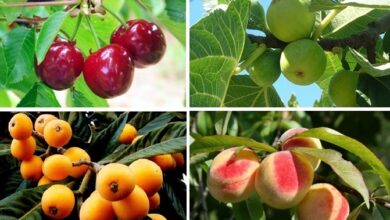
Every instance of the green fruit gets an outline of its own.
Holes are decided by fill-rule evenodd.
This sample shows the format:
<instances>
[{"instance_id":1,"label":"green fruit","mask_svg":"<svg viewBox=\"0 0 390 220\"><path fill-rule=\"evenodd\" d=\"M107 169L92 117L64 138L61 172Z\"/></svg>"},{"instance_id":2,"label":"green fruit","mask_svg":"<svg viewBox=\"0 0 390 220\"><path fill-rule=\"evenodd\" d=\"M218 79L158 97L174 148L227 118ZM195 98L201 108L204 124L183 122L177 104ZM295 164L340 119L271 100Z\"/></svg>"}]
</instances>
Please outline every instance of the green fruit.
<instances>
[{"instance_id":1,"label":"green fruit","mask_svg":"<svg viewBox=\"0 0 390 220\"><path fill-rule=\"evenodd\" d=\"M279 63L280 57L280 53L276 52L277 51L268 50L262 55L254 61L252 65L248 69L248 71L252 80L258 85L262 87L268 87L272 85L279 77L281 73L280 65Z\"/></svg>"},{"instance_id":2,"label":"green fruit","mask_svg":"<svg viewBox=\"0 0 390 220\"><path fill-rule=\"evenodd\" d=\"M315 21L315 13L310 11L309 10L309 0L273 0L267 12L266 17L267 22L269 29L274 36L280 40L286 42L291 42L296 40L310 37L310 35L313 29Z\"/></svg>"},{"instance_id":3,"label":"green fruit","mask_svg":"<svg viewBox=\"0 0 390 220\"><path fill-rule=\"evenodd\" d=\"M325 70L327 61L324 51L316 41L306 39L302 39L291 43L285 48L281 55L280 64L282 72L287 79L292 82L298 85L308 85L315 82L321 77Z\"/></svg>"},{"instance_id":4,"label":"green fruit","mask_svg":"<svg viewBox=\"0 0 390 220\"><path fill-rule=\"evenodd\" d=\"M358 73L350 71L344 70L338 72L334 75L330 81L328 93L330 97L336 106L343 107L353 107L357 106L356 99L356 91L358 83L359 75Z\"/></svg>"}]
</instances>

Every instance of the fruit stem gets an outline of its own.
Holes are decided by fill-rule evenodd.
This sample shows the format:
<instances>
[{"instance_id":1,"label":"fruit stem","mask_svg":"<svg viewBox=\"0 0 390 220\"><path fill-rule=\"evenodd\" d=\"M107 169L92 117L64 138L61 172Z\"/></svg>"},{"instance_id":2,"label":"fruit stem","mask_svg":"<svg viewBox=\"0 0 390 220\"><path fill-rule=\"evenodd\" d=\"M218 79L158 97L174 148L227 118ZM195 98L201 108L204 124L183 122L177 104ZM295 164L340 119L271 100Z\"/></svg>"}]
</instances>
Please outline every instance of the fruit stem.
<instances>
[{"instance_id":1,"label":"fruit stem","mask_svg":"<svg viewBox=\"0 0 390 220\"><path fill-rule=\"evenodd\" d=\"M97 35L94 28L93 27L89 16L86 16L86 20L90 30L91 31L97 47L98 49L101 48L101 44L100 43Z\"/></svg>"},{"instance_id":2,"label":"fruit stem","mask_svg":"<svg viewBox=\"0 0 390 220\"><path fill-rule=\"evenodd\" d=\"M265 44L260 44L259 47L254 50L247 59L238 66L234 71L235 74L239 73L243 70L247 68L259 57L266 51L267 47Z\"/></svg>"},{"instance_id":3,"label":"fruit stem","mask_svg":"<svg viewBox=\"0 0 390 220\"><path fill-rule=\"evenodd\" d=\"M83 16L84 15L80 14L78 15L78 19L76 25L76 26L73 33L71 39L70 37L70 41L74 41L75 38L81 23Z\"/></svg>"},{"instance_id":4,"label":"fruit stem","mask_svg":"<svg viewBox=\"0 0 390 220\"><path fill-rule=\"evenodd\" d=\"M79 194L81 194L82 195L85 191L87 187L92 173L91 170L88 170L86 174L85 174L81 183L79 187L79 188L76 193Z\"/></svg>"},{"instance_id":5,"label":"fruit stem","mask_svg":"<svg viewBox=\"0 0 390 220\"><path fill-rule=\"evenodd\" d=\"M109 13L120 23L127 29L128 27L127 23L120 17L117 14L107 7L103 5L101 6Z\"/></svg>"},{"instance_id":6,"label":"fruit stem","mask_svg":"<svg viewBox=\"0 0 390 220\"><path fill-rule=\"evenodd\" d=\"M323 31L337 15L338 14L346 8L347 7L343 7L341 8L333 9L321 22L320 24L315 31L312 37L313 40L317 40L321 35Z\"/></svg>"},{"instance_id":7,"label":"fruit stem","mask_svg":"<svg viewBox=\"0 0 390 220\"><path fill-rule=\"evenodd\" d=\"M45 6L64 5L76 5L80 3L80 0L63 0L63 1L45 2L24 2L10 3L0 4L2 8L3 7L28 7Z\"/></svg>"},{"instance_id":8,"label":"fruit stem","mask_svg":"<svg viewBox=\"0 0 390 220\"><path fill-rule=\"evenodd\" d=\"M93 168L94 165L93 162L84 160L79 160L81 161L73 162L72 165L74 167L76 166L87 165Z\"/></svg>"}]
</instances>

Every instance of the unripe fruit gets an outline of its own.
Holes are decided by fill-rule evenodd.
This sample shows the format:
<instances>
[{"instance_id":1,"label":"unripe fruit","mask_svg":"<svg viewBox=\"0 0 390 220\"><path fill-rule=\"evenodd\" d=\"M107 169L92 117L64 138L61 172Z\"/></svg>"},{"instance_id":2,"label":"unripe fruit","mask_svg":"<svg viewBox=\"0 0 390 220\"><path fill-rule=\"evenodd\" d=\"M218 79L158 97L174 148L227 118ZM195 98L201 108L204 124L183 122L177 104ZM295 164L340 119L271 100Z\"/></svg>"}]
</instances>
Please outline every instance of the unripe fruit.
<instances>
[{"instance_id":1,"label":"unripe fruit","mask_svg":"<svg viewBox=\"0 0 390 220\"><path fill-rule=\"evenodd\" d=\"M290 81L298 85L308 85L313 83L321 77L325 70L327 63L327 59L324 51L318 43L312 40L306 39L291 42L284 50L283 50L280 61L281 70L285 77Z\"/></svg>"},{"instance_id":2,"label":"unripe fruit","mask_svg":"<svg viewBox=\"0 0 390 220\"><path fill-rule=\"evenodd\" d=\"M25 114L21 113L17 113L10 119L8 127L9 132L12 138L20 140L29 138L32 134L33 129L33 125L31 119Z\"/></svg>"},{"instance_id":3,"label":"unripe fruit","mask_svg":"<svg viewBox=\"0 0 390 220\"><path fill-rule=\"evenodd\" d=\"M41 199L41 203L42 209L45 215L53 219L63 219L69 216L74 208L75 202L75 197L71 189L64 185L57 184L49 187L43 194Z\"/></svg>"},{"instance_id":4,"label":"unripe fruit","mask_svg":"<svg viewBox=\"0 0 390 220\"><path fill-rule=\"evenodd\" d=\"M254 191L254 179L255 173L259 166L259 159L255 152L247 148L242 149L237 153L238 148L234 147L223 151L216 156L211 164L207 179L207 185L212 196L216 199L223 202L239 202L248 198Z\"/></svg>"},{"instance_id":5,"label":"unripe fruit","mask_svg":"<svg viewBox=\"0 0 390 220\"><path fill-rule=\"evenodd\" d=\"M85 161L91 161L90 157L86 151L85 150L78 147L71 147L66 150L63 155L69 158L72 163L74 162ZM74 178L79 178L83 176L88 171L89 167L88 165L83 165L79 166L72 166L69 176L73 177Z\"/></svg>"},{"instance_id":6,"label":"unripe fruit","mask_svg":"<svg viewBox=\"0 0 390 220\"><path fill-rule=\"evenodd\" d=\"M44 129L44 138L48 145L54 147L62 147L68 143L72 137L72 129L69 123L63 120L57 119L56 119L47 123Z\"/></svg>"},{"instance_id":7,"label":"unripe fruit","mask_svg":"<svg viewBox=\"0 0 390 220\"><path fill-rule=\"evenodd\" d=\"M151 196L158 192L161 188L163 183L163 174L161 169L157 164L152 161L145 159L138 159L130 164L129 168L130 168L135 178L135 184L142 188L148 196Z\"/></svg>"},{"instance_id":8,"label":"unripe fruit","mask_svg":"<svg viewBox=\"0 0 390 220\"><path fill-rule=\"evenodd\" d=\"M42 159L38 156L33 155L30 159L22 161L21 165L20 166L20 171L22 176L24 180L27 180L38 181L42 175L42 163L43 165Z\"/></svg>"},{"instance_id":9,"label":"unripe fruit","mask_svg":"<svg viewBox=\"0 0 390 220\"><path fill-rule=\"evenodd\" d=\"M137 135L137 131L135 127L129 124L126 124L123 129L119 137L118 142L120 144L131 144L133 140Z\"/></svg>"},{"instance_id":10,"label":"unripe fruit","mask_svg":"<svg viewBox=\"0 0 390 220\"><path fill-rule=\"evenodd\" d=\"M29 138L22 140L13 139L11 143L11 152L12 156L19 160L27 160L31 158L35 152L36 144L34 137L30 136Z\"/></svg>"},{"instance_id":11,"label":"unripe fruit","mask_svg":"<svg viewBox=\"0 0 390 220\"><path fill-rule=\"evenodd\" d=\"M281 142L281 146L282 150L288 150L297 147L306 147L311 148L322 149L322 145L319 139L315 138L305 137L292 137L298 134L307 130L306 128L292 128L283 133L283 134L280 139ZM320 163L320 160L312 156L304 154L302 154L302 157L306 158L311 164L312 165L314 170L317 169Z\"/></svg>"},{"instance_id":12,"label":"unripe fruit","mask_svg":"<svg viewBox=\"0 0 390 220\"><path fill-rule=\"evenodd\" d=\"M314 219L319 220L346 220L349 214L349 205L346 199L336 188L329 184L325 183L319 183L311 186L308 192L297 208L297 216L299 220L310 220Z\"/></svg>"},{"instance_id":13,"label":"unripe fruit","mask_svg":"<svg viewBox=\"0 0 390 220\"><path fill-rule=\"evenodd\" d=\"M172 170L176 168L176 163L172 155L170 154L163 154L161 155L156 155L150 158L149 159L156 163L161 169L164 172L170 170Z\"/></svg>"},{"instance_id":14,"label":"unripe fruit","mask_svg":"<svg viewBox=\"0 0 390 220\"><path fill-rule=\"evenodd\" d=\"M79 216L80 220L102 220L100 219L108 220L112 220L116 219L114 211L112 206L112 202L108 201L101 197L99 193L95 191L91 194L89 198L85 200L83 204L81 206Z\"/></svg>"},{"instance_id":15,"label":"unripe fruit","mask_svg":"<svg viewBox=\"0 0 390 220\"><path fill-rule=\"evenodd\" d=\"M159 214L153 213L155 214L151 213L153 214L148 214L148 217L152 219L153 220L167 220L165 217Z\"/></svg>"},{"instance_id":16,"label":"unripe fruit","mask_svg":"<svg viewBox=\"0 0 390 220\"><path fill-rule=\"evenodd\" d=\"M38 186L46 185L52 183L52 181L46 177L44 176L42 176L39 181L37 185Z\"/></svg>"},{"instance_id":17,"label":"unripe fruit","mask_svg":"<svg viewBox=\"0 0 390 220\"><path fill-rule=\"evenodd\" d=\"M179 152L180 153L173 153L172 156L174 158L176 165L176 167L183 167L185 163L184 155L183 154Z\"/></svg>"},{"instance_id":18,"label":"unripe fruit","mask_svg":"<svg viewBox=\"0 0 390 220\"><path fill-rule=\"evenodd\" d=\"M135 185L134 189L130 195L119 201L116 201L112 203L114 211L119 220L134 220L143 219L147 214L149 210L149 203L148 198L146 194L141 188L136 185Z\"/></svg>"},{"instance_id":19,"label":"unripe fruit","mask_svg":"<svg viewBox=\"0 0 390 220\"><path fill-rule=\"evenodd\" d=\"M133 174L128 166L122 164L116 163L112 163L104 166L98 173L96 179L96 189L104 199L111 201L116 201L121 200L128 196L133 190L135 185L135 179Z\"/></svg>"},{"instance_id":20,"label":"unripe fruit","mask_svg":"<svg viewBox=\"0 0 390 220\"><path fill-rule=\"evenodd\" d=\"M359 77L359 73L355 72L343 70L336 73L330 80L328 92L331 99L337 107L357 107L356 96L356 90L358 85Z\"/></svg>"},{"instance_id":21,"label":"unripe fruit","mask_svg":"<svg viewBox=\"0 0 390 220\"><path fill-rule=\"evenodd\" d=\"M314 177L313 169L310 163L305 159L288 151L281 151L270 154L263 160L256 174L255 185L256 190L262 201L273 208L282 209L288 209L298 204L303 198L309 189L313 181L313 175Z\"/></svg>"},{"instance_id":22,"label":"unripe fruit","mask_svg":"<svg viewBox=\"0 0 390 220\"><path fill-rule=\"evenodd\" d=\"M148 197L149 201L149 206L150 206L149 210L153 210L158 208L160 204L160 198L159 193L156 193L152 196Z\"/></svg>"},{"instance_id":23,"label":"unripe fruit","mask_svg":"<svg viewBox=\"0 0 390 220\"><path fill-rule=\"evenodd\" d=\"M43 135L44 131L44 128L48 122L54 120L58 118L53 115L49 114L41 114L35 121L34 126L35 131Z\"/></svg>"},{"instance_id":24,"label":"unripe fruit","mask_svg":"<svg viewBox=\"0 0 390 220\"><path fill-rule=\"evenodd\" d=\"M267 87L272 86L272 85L279 77L281 73L280 64L280 53L272 50L268 50L253 62L251 66L248 69L248 70L250 77L258 86L263 87Z\"/></svg>"},{"instance_id":25,"label":"unripe fruit","mask_svg":"<svg viewBox=\"0 0 390 220\"><path fill-rule=\"evenodd\" d=\"M270 30L273 35L280 40L286 42L291 42L300 39L309 37L313 29L315 21L315 12L309 11L309 5L310 1L306 0L273 0L271 4L268 9L266 16L267 23Z\"/></svg>"},{"instance_id":26,"label":"unripe fruit","mask_svg":"<svg viewBox=\"0 0 390 220\"><path fill-rule=\"evenodd\" d=\"M48 157L44 160L42 168L43 174L48 178L53 181L59 181L64 179L69 176L69 174L72 168L72 165L71 160L67 157L63 155L57 154Z\"/></svg>"}]
</instances>

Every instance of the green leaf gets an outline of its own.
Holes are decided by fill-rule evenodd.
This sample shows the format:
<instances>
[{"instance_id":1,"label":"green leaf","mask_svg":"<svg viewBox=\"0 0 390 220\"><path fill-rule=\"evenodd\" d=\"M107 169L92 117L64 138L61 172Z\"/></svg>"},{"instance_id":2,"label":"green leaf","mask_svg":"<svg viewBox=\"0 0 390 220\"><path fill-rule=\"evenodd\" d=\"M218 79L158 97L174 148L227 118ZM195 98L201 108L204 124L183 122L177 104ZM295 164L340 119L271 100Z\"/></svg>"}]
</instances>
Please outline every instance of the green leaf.
<instances>
[{"instance_id":1,"label":"green leaf","mask_svg":"<svg viewBox=\"0 0 390 220\"><path fill-rule=\"evenodd\" d=\"M142 135L147 133L157 128L161 127L165 125L169 122L174 118L176 117L176 113L172 112L168 112L163 114L162 114L157 117L151 121L146 124L145 126L138 130L138 134L140 134Z\"/></svg>"},{"instance_id":2,"label":"green leaf","mask_svg":"<svg viewBox=\"0 0 390 220\"><path fill-rule=\"evenodd\" d=\"M369 99L370 105L372 107L386 107L390 106L390 99L386 98L390 96L390 76L378 77L377 78L367 74L360 74L359 79L358 90L359 90L365 94ZM358 103L361 104L361 102Z\"/></svg>"},{"instance_id":3,"label":"green leaf","mask_svg":"<svg viewBox=\"0 0 390 220\"><path fill-rule=\"evenodd\" d=\"M323 162L329 165L336 174L345 182L350 186L361 194L364 200L367 207L369 208L370 204L369 199L369 194L368 190L361 173L350 161L347 161L342 158L342 154L334 150L328 149L318 149L296 146L298 147L293 149L294 152L304 153L319 159Z\"/></svg>"},{"instance_id":4,"label":"green leaf","mask_svg":"<svg viewBox=\"0 0 390 220\"><path fill-rule=\"evenodd\" d=\"M85 97L85 95L74 88L70 90L69 90L67 94L67 105L71 107L90 107L94 105Z\"/></svg>"},{"instance_id":5,"label":"green leaf","mask_svg":"<svg viewBox=\"0 0 390 220\"><path fill-rule=\"evenodd\" d=\"M53 91L48 87L42 83L35 83L33 87L30 90L22 99L18 104L17 107L61 107Z\"/></svg>"},{"instance_id":6,"label":"green leaf","mask_svg":"<svg viewBox=\"0 0 390 220\"><path fill-rule=\"evenodd\" d=\"M258 142L252 139L245 137L238 137L223 135L215 135L213 136L207 136L196 139L190 146L191 154L195 154L209 152L217 151L226 148L241 146L245 146L257 150L269 152L275 152L276 149L266 144Z\"/></svg>"},{"instance_id":7,"label":"green leaf","mask_svg":"<svg viewBox=\"0 0 390 220\"><path fill-rule=\"evenodd\" d=\"M364 56L357 51L353 49L350 48L350 51L355 58L357 62L361 65L365 72L374 77L390 76L390 63L374 65L369 62Z\"/></svg>"},{"instance_id":8,"label":"green leaf","mask_svg":"<svg viewBox=\"0 0 390 220\"><path fill-rule=\"evenodd\" d=\"M8 24L9 24L16 20L21 14L25 8L26 7L0 7L0 15L2 15L2 17L5 17ZM14 0L1 0L5 3L13 3L16 1ZM26 0L19 0L16 2L26 2Z\"/></svg>"},{"instance_id":9,"label":"green leaf","mask_svg":"<svg viewBox=\"0 0 390 220\"><path fill-rule=\"evenodd\" d=\"M8 67L5 55L3 43L1 41L0 43L0 87L3 88L4 88L7 81L8 69Z\"/></svg>"},{"instance_id":10,"label":"green leaf","mask_svg":"<svg viewBox=\"0 0 390 220\"><path fill-rule=\"evenodd\" d=\"M0 107L11 107L12 105L12 101L7 93L7 91L5 90L0 90Z\"/></svg>"},{"instance_id":11,"label":"green leaf","mask_svg":"<svg viewBox=\"0 0 390 220\"><path fill-rule=\"evenodd\" d=\"M58 33L61 27L63 22L64 22L68 15L69 14L63 11L58 11L50 16L44 23L38 37L36 47L36 51L37 63L40 64L44 59L48 50Z\"/></svg>"},{"instance_id":12,"label":"green leaf","mask_svg":"<svg viewBox=\"0 0 390 220\"><path fill-rule=\"evenodd\" d=\"M246 33L250 4L248 0L232 1L227 11L217 10L212 13L190 28L190 33L191 37L190 42L190 76L191 80L190 94L191 106L224 106L224 102L226 97L228 88L233 71L236 68L244 49Z\"/></svg>"},{"instance_id":13,"label":"green leaf","mask_svg":"<svg viewBox=\"0 0 390 220\"><path fill-rule=\"evenodd\" d=\"M312 137L320 139L320 140L328 142L340 147L354 154L373 168L373 169L380 177L384 184L386 188L388 193L390 193L390 173L381 161L377 158L375 154L370 151L365 145L354 139L346 136L332 129L323 127L324 128L318 128L310 129L306 131L299 134L298 136L308 137Z\"/></svg>"},{"instance_id":14,"label":"green leaf","mask_svg":"<svg viewBox=\"0 0 390 220\"><path fill-rule=\"evenodd\" d=\"M337 1L323 0L314 0L316 1L311 1L310 8L312 10L327 10L344 7L347 6L352 6L351 8L355 7L370 8L385 9L389 9L390 7L390 6L387 0L369 0L371 1L363 0L341 0Z\"/></svg>"},{"instance_id":15,"label":"green leaf","mask_svg":"<svg viewBox=\"0 0 390 220\"><path fill-rule=\"evenodd\" d=\"M186 1L184 0L166 0L166 5L165 9L167 12L167 13L171 20L175 21L176 22L182 22L184 23L186 19Z\"/></svg>"},{"instance_id":16,"label":"green leaf","mask_svg":"<svg viewBox=\"0 0 390 220\"><path fill-rule=\"evenodd\" d=\"M263 206L257 194L254 193L253 195L246 200L243 201L238 203L232 203L234 216L236 220L266 220L266 216L264 211Z\"/></svg>"},{"instance_id":17,"label":"green leaf","mask_svg":"<svg viewBox=\"0 0 390 220\"><path fill-rule=\"evenodd\" d=\"M267 30L265 14L264 10L262 6L258 0L251 0L250 16L249 17L248 24L248 28L251 29L259 30L265 32L267 32Z\"/></svg>"},{"instance_id":18,"label":"green leaf","mask_svg":"<svg viewBox=\"0 0 390 220\"><path fill-rule=\"evenodd\" d=\"M90 104L89 107L107 107L109 106L107 100L104 99L94 94L89 88L84 79L83 75L80 75L78 79L76 81L74 86L74 90L83 95L83 98L86 98ZM77 100L73 100L74 102Z\"/></svg>"},{"instance_id":19,"label":"green leaf","mask_svg":"<svg viewBox=\"0 0 390 220\"><path fill-rule=\"evenodd\" d=\"M260 87L252 81L248 75L238 75L232 77L229 86L226 98L225 105L229 107L283 107L284 105L279 96L276 90L272 87Z\"/></svg>"},{"instance_id":20,"label":"green leaf","mask_svg":"<svg viewBox=\"0 0 390 220\"><path fill-rule=\"evenodd\" d=\"M356 220L360 214L362 208L364 204L365 203L361 203L360 205L355 208L355 209L351 211L347 218L347 220Z\"/></svg>"}]
</instances>

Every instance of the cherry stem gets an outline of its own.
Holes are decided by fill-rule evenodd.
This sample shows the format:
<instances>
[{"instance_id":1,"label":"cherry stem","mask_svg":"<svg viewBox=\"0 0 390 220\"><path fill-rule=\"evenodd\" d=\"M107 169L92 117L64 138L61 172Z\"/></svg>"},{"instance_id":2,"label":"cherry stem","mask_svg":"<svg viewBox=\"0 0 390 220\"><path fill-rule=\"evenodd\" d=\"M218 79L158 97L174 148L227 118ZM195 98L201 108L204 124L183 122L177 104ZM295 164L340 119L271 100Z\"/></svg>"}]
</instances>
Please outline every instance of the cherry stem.
<instances>
[{"instance_id":1,"label":"cherry stem","mask_svg":"<svg viewBox=\"0 0 390 220\"><path fill-rule=\"evenodd\" d=\"M113 11L107 7L103 5L101 6L109 13L120 23L127 29L128 27L127 23Z\"/></svg>"},{"instance_id":2,"label":"cherry stem","mask_svg":"<svg viewBox=\"0 0 390 220\"><path fill-rule=\"evenodd\" d=\"M82 20L83 16L84 15L80 14L78 15L78 19L76 25L76 26L73 33L71 39L70 37L70 41L74 41L74 40L76 36Z\"/></svg>"},{"instance_id":3,"label":"cherry stem","mask_svg":"<svg viewBox=\"0 0 390 220\"><path fill-rule=\"evenodd\" d=\"M313 40L317 40L321 35L323 31L331 22L338 14L346 8L347 7L343 7L341 8L333 9L321 22L320 24L315 31L312 37Z\"/></svg>"},{"instance_id":4,"label":"cherry stem","mask_svg":"<svg viewBox=\"0 0 390 220\"><path fill-rule=\"evenodd\" d=\"M266 51L267 47L265 44L260 44L258 48L255 49L245 61L241 63L241 65L234 70L234 73L240 73L240 72L248 67L259 57Z\"/></svg>"},{"instance_id":5,"label":"cherry stem","mask_svg":"<svg viewBox=\"0 0 390 220\"><path fill-rule=\"evenodd\" d=\"M92 32L93 37L95 41L96 45L99 48L97 49L101 48L101 45L95 30L92 24L89 16L86 16L86 20L91 32Z\"/></svg>"},{"instance_id":6,"label":"cherry stem","mask_svg":"<svg viewBox=\"0 0 390 220\"><path fill-rule=\"evenodd\" d=\"M63 1L45 2L25 2L9 3L1 4L1 7L30 7L42 6L46 6L65 5L75 5L80 3L80 0L63 0Z\"/></svg>"}]
</instances>

